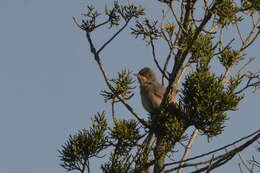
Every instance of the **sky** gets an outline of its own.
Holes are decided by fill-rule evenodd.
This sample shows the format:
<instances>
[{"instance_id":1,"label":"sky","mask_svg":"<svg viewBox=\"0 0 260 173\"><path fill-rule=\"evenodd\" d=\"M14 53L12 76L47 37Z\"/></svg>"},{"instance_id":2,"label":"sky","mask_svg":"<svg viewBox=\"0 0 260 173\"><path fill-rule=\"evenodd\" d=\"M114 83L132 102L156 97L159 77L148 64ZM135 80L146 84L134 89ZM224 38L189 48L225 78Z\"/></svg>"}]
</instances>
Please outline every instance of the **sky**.
<instances>
[{"instance_id":1,"label":"sky","mask_svg":"<svg viewBox=\"0 0 260 173\"><path fill-rule=\"evenodd\" d=\"M72 16L79 17L87 5L91 3L99 7L103 7L113 1L75 0L0 0L0 19L1 23L0 32L0 132L1 139L0 146L0 173L42 173L51 172L60 173L67 172L59 164L58 151L69 135L74 133L78 130L89 127L91 118L96 112L107 111L109 120L110 105L105 103L99 93L106 88L100 72L90 52L84 33L73 24ZM224 133L216 137L209 144L205 137L200 137L194 144L193 155L222 146L240 138L254 131L258 130L260 121L259 112L260 92L253 93L247 92L246 99L242 101L238 112L230 112ZM125 30L101 55L107 71L110 77L115 77L117 71L127 68L137 73L144 65L156 69L151 57L150 49L140 39L136 39L129 34L130 30ZM133 99L129 103L145 118L147 114L142 107L137 86ZM239 159L235 158L224 167L213 171L217 173L224 172L238 172L238 165ZM156 13L161 5L154 1L143 0L139 2L145 5L149 15ZM100 30L93 38L98 45L108 38L111 33ZM254 56L259 55L259 39L248 51L248 56ZM118 105L118 118L129 118L127 111L124 107ZM252 145L249 149L244 152L245 158L249 158L254 153L256 145ZM91 168L93 172L101 172L97 169L101 160L92 160ZM253 70L259 70L260 61L259 56L249 68ZM243 26L247 31L247 26Z\"/></svg>"}]
</instances>

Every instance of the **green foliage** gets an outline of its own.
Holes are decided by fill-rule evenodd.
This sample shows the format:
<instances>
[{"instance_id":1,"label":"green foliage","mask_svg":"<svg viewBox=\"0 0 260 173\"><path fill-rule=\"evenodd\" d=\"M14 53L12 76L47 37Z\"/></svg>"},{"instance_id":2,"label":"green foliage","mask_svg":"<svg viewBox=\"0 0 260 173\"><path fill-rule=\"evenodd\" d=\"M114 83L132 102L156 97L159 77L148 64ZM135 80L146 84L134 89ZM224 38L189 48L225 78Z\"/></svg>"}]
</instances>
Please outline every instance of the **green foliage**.
<instances>
[{"instance_id":1,"label":"green foliage","mask_svg":"<svg viewBox=\"0 0 260 173\"><path fill-rule=\"evenodd\" d=\"M219 57L219 60L222 65L227 69L232 66L236 64L240 61L244 59L241 55L241 52L238 50L231 50L231 48L227 47L229 48L224 49L224 51L222 51Z\"/></svg>"},{"instance_id":2,"label":"green foliage","mask_svg":"<svg viewBox=\"0 0 260 173\"><path fill-rule=\"evenodd\" d=\"M200 129L203 133L209 137L212 137L220 134L223 130L224 126L224 122L227 118L226 111L235 109L240 101L243 97L235 94L234 92L236 88L240 82L234 79L230 81L230 84L225 88L223 85L221 80L216 77L212 72L211 74L207 67L198 67L196 72L191 73L187 76L183 85L181 100L182 100L182 105L185 112L186 113L185 118L188 124L193 125L198 129Z\"/></svg>"},{"instance_id":3,"label":"green foliage","mask_svg":"<svg viewBox=\"0 0 260 173\"><path fill-rule=\"evenodd\" d=\"M115 1L113 6L111 9L105 8L104 14L106 15L107 19L106 21L98 24L97 19L101 14L92 6L88 6L87 11L84 15L83 13L83 15L85 18L80 26L83 29L88 32L90 32L99 27L103 25L108 23L110 24L110 28L114 26L118 26L122 18L125 22L129 22L132 18L138 18L146 13L144 13L144 8L135 6L133 3L129 3L124 5L120 5L117 1Z\"/></svg>"},{"instance_id":4,"label":"green foliage","mask_svg":"<svg viewBox=\"0 0 260 173\"><path fill-rule=\"evenodd\" d=\"M190 61L193 62L201 62L199 63L204 64L207 66L214 55L214 49L212 45L212 36L209 34L205 34L200 33L198 36L198 37L194 43L193 43L191 51L192 56L191 57ZM194 34L194 32L185 38L187 38L187 40L184 47L188 47L190 40L192 40L192 38Z\"/></svg>"},{"instance_id":5,"label":"green foliage","mask_svg":"<svg viewBox=\"0 0 260 173\"><path fill-rule=\"evenodd\" d=\"M114 129L109 130L112 132L110 133L112 140L116 140L115 148L116 146L115 152L120 155L124 154L128 154L128 153L132 148L132 147L136 146L137 143L141 136L139 133L139 129L137 121L133 120L116 120Z\"/></svg>"},{"instance_id":6,"label":"green foliage","mask_svg":"<svg viewBox=\"0 0 260 173\"><path fill-rule=\"evenodd\" d=\"M167 34L170 39L171 39L174 33L175 27L177 27L173 24L169 23L165 25L163 29L164 29L164 32L165 30Z\"/></svg>"},{"instance_id":7,"label":"green foliage","mask_svg":"<svg viewBox=\"0 0 260 173\"><path fill-rule=\"evenodd\" d=\"M63 145L62 146L62 150L59 150L60 156L61 166L68 170L68 171L73 170L83 170L86 165L87 167L87 162L89 158L97 156L99 152L106 148L107 141L107 137L105 133L107 129L107 123L105 118L105 114L103 111L100 115L99 112L92 120L92 127L88 130L84 129L80 130L74 135L70 135L68 141Z\"/></svg>"},{"instance_id":8,"label":"green foliage","mask_svg":"<svg viewBox=\"0 0 260 173\"><path fill-rule=\"evenodd\" d=\"M132 32L131 33L136 36L136 38L140 36L143 36L143 40L145 40L149 43L150 40L155 40L161 38L161 32L157 25L158 23L157 21L153 21L146 19L143 22L137 21L135 27L137 28L131 28Z\"/></svg>"},{"instance_id":9,"label":"green foliage","mask_svg":"<svg viewBox=\"0 0 260 173\"><path fill-rule=\"evenodd\" d=\"M231 42L224 48L221 38L224 27L242 21L242 15L250 14L253 20L253 14L257 9L259 13L260 5L260 0L243 0L240 7L236 0L224 0L206 1L199 3L195 0L178 2L180 10L175 11L175 5L172 0L159 0L167 5L167 11L163 11L162 18L159 22L145 18L142 22L139 18L145 14L144 8L130 3L122 5L116 0L110 8L106 7L102 16L93 6L88 6L86 13L82 14L83 18L81 25L74 19L77 26L86 32L91 51L103 73L100 52L127 27L131 19L135 19L135 27L131 29L131 34L136 37L141 37L152 47L154 60L157 67L161 67L156 58L154 41L160 39L166 42L169 47L169 53L164 64L165 74L172 66L174 71L170 75L170 84L173 84L168 97L176 96L175 88L182 77L180 72L196 65L196 71L188 74L185 79L178 104L170 102L171 98L167 98L161 109L150 116L151 122L144 122L125 101L124 103L127 109L143 124L139 126L138 122L134 120L117 120L113 116L114 128L108 128L104 113L96 115L92 122L92 127L88 130L84 129L79 131L74 135L70 135L68 140L59 151L60 155L61 166L69 171L78 170L84 173L85 167L89 168L89 159L98 156L105 148L110 147L114 149L109 157L109 161L101 166L103 173L147 173L152 166L164 168L163 163L156 163L164 160L169 152L174 150L175 144L185 138L185 132L189 126L193 126L209 137L213 137L222 133L227 116L227 112L236 109L243 97L237 94L249 87L257 87L260 82L250 83L253 79L260 79L256 74L240 75L241 70L247 65L243 66L235 76L228 79L232 67L244 58L242 52L256 40L253 36L257 26L255 22L252 30L246 39L241 38L242 44L241 51L235 50L230 47ZM110 80L105 79L110 90L104 90L100 93L106 102L110 101L114 112L114 103L132 98L135 80L131 77L132 71L123 69L116 77ZM90 32L102 26L114 27L121 26L116 33L98 49ZM209 68L210 60L218 55L219 62L225 67L226 71L218 78ZM236 92L237 87L245 78L248 78L247 86ZM222 49L216 55L215 50L220 44ZM197 16L196 9L204 9L204 11ZM197 8L196 4L204 4L203 8ZM145 132L144 136L140 134L140 128ZM175 60L173 66L170 65L171 60ZM242 37L237 25L238 34ZM142 137L147 136L142 142ZM155 133L156 139L152 138ZM219 34L219 38L214 38ZM118 96L123 99L118 100Z\"/></svg>"},{"instance_id":10,"label":"green foliage","mask_svg":"<svg viewBox=\"0 0 260 173\"><path fill-rule=\"evenodd\" d=\"M140 6L138 7L133 4L134 3L129 3L125 5L118 5L120 4L116 1L115 0L114 7L113 9L119 14L120 14L125 21L129 21L130 19L134 17L134 18L138 18L140 16L145 14L144 10L145 9Z\"/></svg>"},{"instance_id":11,"label":"green foliage","mask_svg":"<svg viewBox=\"0 0 260 173\"><path fill-rule=\"evenodd\" d=\"M132 86L135 81L131 76L132 71L128 70L123 70L120 72L118 72L118 77L110 80L114 85L114 92L108 91L105 90L101 91L101 94L104 98L105 102L111 100L114 102L118 102L118 100L116 96L120 96L126 100L128 100L134 95L133 92L132 92L135 87Z\"/></svg>"},{"instance_id":12,"label":"green foliage","mask_svg":"<svg viewBox=\"0 0 260 173\"><path fill-rule=\"evenodd\" d=\"M243 4L241 5L243 5L245 9L251 10L253 13L255 10L258 11L259 14L260 12L260 1L258 0L243 0Z\"/></svg>"},{"instance_id":13,"label":"green foliage","mask_svg":"<svg viewBox=\"0 0 260 173\"><path fill-rule=\"evenodd\" d=\"M147 165L150 160L150 156L151 156L152 149L151 147L147 147L146 149L141 152L140 151L138 157L135 161L135 166L136 170L141 170L138 172L145 173L150 173L147 171L145 171L149 169L144 167L146 166L143 165Z\"/></svg>"},{"instance_id":14,"label":"green foliage","mask_svg":"<svg viewBox=\"0 0 260 173\"><path fill-rule=\"evenodd\" d=\"M152 129L158 137L160 136L163 143L165 143L165 145L164 150L165 154L170 151L176 142L176 141L180 141L183 137L182 136L184 131L181 123L179 119L177 119L176 115L173 115L168 112L167 113L163 113L163 115L161 116L156 116L152 123Z\"/></svg>"},{"instance_id":15,"label":"green foliage","mask_svg":"<svg viewBox=\"0 0 260 173\"><path fill-rule=\"evenodd\" d=\"M130 156L122 157L117 156L119 155L111 155L110 159L109 157L109 162L105 163L106 164L101 165L101 170L102 168L103 173L134 173L133 169L131 169L131 167Z\"/></svg>"},{"instance_id":16,"label":"green foliage","mask_svg":"<svg viewBox=\"0 0 260 173\"><path fill-rule=\"evenodd\" d=\"M236 15L240 12L240 8L236 6L236 3L232 0L217 0L216 5L213 11L213 13L217 15L218 17L218 18L217 22L224 26L228 25L233 22L241 21L243 19L239 17Z\"/></svg>"},{"instance_id":17,"label":"green foliage","mask_svg":"<svg viewBox=\"0 0 260 173\"><path fill-rule=\"evenodd\" d=\"M100 13L91 5L87 7L87 12L81 15L85 17L85 20L82 20L82 24L81 27L85 29L87 31L91 31L95 29L96 24L96 20L99 15L100 17Z\"/></svg>"}]
</instances>

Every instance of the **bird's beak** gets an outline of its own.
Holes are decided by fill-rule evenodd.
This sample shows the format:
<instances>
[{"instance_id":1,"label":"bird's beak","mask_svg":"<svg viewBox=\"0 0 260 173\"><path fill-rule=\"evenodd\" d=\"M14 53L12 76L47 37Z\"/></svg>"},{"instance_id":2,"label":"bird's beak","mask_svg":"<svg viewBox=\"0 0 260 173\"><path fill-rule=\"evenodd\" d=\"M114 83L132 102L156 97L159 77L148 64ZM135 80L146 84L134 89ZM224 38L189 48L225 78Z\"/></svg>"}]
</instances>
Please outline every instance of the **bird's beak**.
<instances>
[{"instance_id":1,"label":"bird's beak","mask_svg":"<svg viewBox=\"0 0 260 173\"><path fill-rule=\"evenodd\" d=\"M137 77L138 77L139 74L137 73L132 74Z\"/></svg>"}]
</instances>

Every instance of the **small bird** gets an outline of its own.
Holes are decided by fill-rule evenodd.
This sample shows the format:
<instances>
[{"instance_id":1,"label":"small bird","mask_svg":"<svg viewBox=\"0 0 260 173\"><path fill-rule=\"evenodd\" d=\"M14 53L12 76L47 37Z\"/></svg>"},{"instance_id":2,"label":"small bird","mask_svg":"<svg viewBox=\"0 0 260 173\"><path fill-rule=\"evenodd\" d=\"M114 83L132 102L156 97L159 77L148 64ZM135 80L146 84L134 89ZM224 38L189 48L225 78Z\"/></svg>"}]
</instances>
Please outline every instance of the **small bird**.
<instances>
[{"instance_id":1,"label":"small bird","mask_svg":"<svg viewBox=\"0 0 260 173\"><path fill-rule=\"evenodd\" d=\"M157 81L157 77L155 73L150 68L146 67L145 67L141 69L137 75L136 75L140 85L140 93L142 104L145 110L150 113L152 114L158 111L164 95L166 91L166 88Z\"/></svg>"}]
</instances>

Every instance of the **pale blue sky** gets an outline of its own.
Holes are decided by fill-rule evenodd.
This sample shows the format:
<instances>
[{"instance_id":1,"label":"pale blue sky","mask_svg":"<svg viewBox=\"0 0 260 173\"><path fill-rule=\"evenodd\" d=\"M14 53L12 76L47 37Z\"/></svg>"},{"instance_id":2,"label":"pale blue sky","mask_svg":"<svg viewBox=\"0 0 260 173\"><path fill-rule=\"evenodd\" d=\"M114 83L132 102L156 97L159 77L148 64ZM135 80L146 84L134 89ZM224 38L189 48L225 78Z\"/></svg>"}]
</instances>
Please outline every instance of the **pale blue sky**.
<instances>
[{"instance_id":1,"label":"pale blue sky","mask_svg":"<svg viewBox=\"0 0 260 173\"><path fill-rule=\"evenodd\" d=\"M104 110L110 112L110 105L104 103L103 99L98 93L105 88L102 77L93 58L89 52L89 48L83 32L73 25L72 16L79 16L87 4L92 3L103 8L105 3L109 4L113 1L56 0L0 0L0 79L1 83L0 88L0 173L44 173L49 172L62 173L66 171L59 166L58 151L69 135L84 127L89 127L90 117L97 112ZM201 137L195 144L193 151L197 153L225 145L258 129L260 120L259 113L260 92L248 94L246 100L241 103L240 110L229 114L230 119L226 122L225 133L213 139L212 143L208 144L205 137ZM127 30L106 49L102 56L108 72L111 77L124 68L128 68L136 72L141 68L145 66L155 67L152 61L150 49L146 48L141 40L134 39ZM225 167L213 172L238 172L238 159L236 158ZM137 111L145 117L146 113L141 106L137 87L136 94L130 102ZM156 6L157 2L149 0L140 1L151 14L161 6ZM99 42L109 37L108 33L103 30L92 37ZM259 55L259 41L247 51L250 56ZM129 117L125 108L119 106L120 117ZM259 70L260 62L259 58L250 67L254 70ZM99 161L94 161L92 165L93 172L101 172L97 170ZM246 156L250 156L256 145L252 145Z\"/></svg>"}]
</instances>

